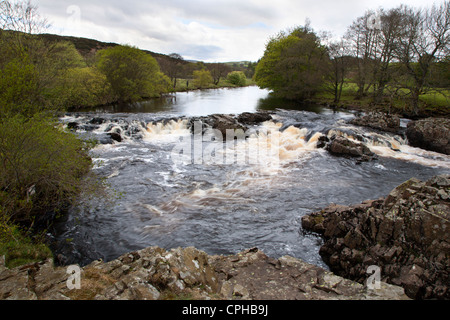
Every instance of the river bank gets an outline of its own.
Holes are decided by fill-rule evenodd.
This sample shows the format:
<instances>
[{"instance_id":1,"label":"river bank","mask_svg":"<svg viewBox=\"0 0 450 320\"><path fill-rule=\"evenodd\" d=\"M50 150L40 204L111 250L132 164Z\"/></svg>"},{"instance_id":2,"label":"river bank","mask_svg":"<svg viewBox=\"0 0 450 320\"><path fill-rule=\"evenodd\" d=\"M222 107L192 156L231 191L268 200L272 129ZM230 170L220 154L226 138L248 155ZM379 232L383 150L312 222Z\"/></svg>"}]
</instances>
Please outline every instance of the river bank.
<instances>
[{"instance_id":1,"label":"river bank","mask_svg":"<svg viewBox=\"0 0 450 320\"><path fill-rule=\"evenodd\" d=\"M326 300L408 300L402 288L384 283L380 283L380 287L376 289L339 277L323 269L288 256L277 259L270 258L258 249L253 248L231 256L212 256L191 247L166 250L156 247L152 247L125 254L111 262L96 261L82 268L76 266L62 267L54 267L52 259L16 268L11 270L4 267L4 261L0 258L0 300L142 300Z\"/></svg>"}]
</instances>

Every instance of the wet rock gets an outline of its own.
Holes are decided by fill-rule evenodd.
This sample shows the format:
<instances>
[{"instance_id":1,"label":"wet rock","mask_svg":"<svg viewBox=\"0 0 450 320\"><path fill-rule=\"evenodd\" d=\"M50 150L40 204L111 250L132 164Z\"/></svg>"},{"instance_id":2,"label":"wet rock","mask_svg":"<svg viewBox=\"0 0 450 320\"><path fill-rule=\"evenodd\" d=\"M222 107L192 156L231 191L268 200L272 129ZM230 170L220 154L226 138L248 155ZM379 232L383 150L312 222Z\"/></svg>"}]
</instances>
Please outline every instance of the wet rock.
<instances>
[{"instance_id":1,"label":"wet rock","mask_svg":"<svg viewBox=\"0 0 450 320\"><path fill-rule=\"evenodd\" d=\"M227 138L227 134L231 134L236 133L236 130L239 130L241 134L236 135L245 138L244 133L247 129L246 127L241 124L233 117L229 115L210 115L210 121L212 128L217 130L221 132L224 142Z\"/></svg>"},{"instance_id":2,"label":"wet rock","mask_svg":"<svg viewBox=\"0 0 450 320\"><path fill-rule=\"evenodd\" d=\"M70 122L68 123L67 124L67 128L70 130L75 130L79 129L80 126L79 123L75 122Z\"/></svg>"},{"instance_id":3,"label":"wet rock","mask_svg":"<svg viewBox=\"0 0 450 320\"><path fill-rule=\"evenodd\" d=\"M416 299L450 299L448 266L450 265L450 203L448 197L450 190L450 175L441 175L424 182L414 178L398 186L385 198L348 207L333 205L323 210L303 217L302 222L303 229L322 234L326 241L319 251L322 257L335 274L363 283L367 278L366 269L371 265L378 265L382 271L382 279L391 284L403 286L409 297Z\"/></svg>"},{"instance_id":4,"label":"wet rock","mask_svg":"<svg viewBox=\"0 0 450 320\"><path fill-rule=\"evenodd\" d=\"M406 134L410 145L416 147L445 154L450 155L450 119L444 118L430 118L411 122L407 126Z\"/></svg>"},{"instance_id":5,"label":"wet rock","mask_svg":"<svg viewBox=\"0 0 450 320\"><path fill-rule=\"evenodd\" d=\"M376 158L376 155L372 152L371 152L369 148L362 143L357 142L343 137L338 136L336 137L332 137L326 148L331 154L339 156L353 157L368 161Z\"/></svg>"},{"instance_id":6,"label":"wet rock","mask_svg":"<svg viewBox=\"0 0 450 320\"><path fill-rule=\"evenodd\" d=\"M113 140L118 142L122 142L123 139L121 133L120 129L114 129L113 131L108 134L111 138Z\"/></svg>"},{"instance_id":7,"label":"wet rock","mask_svg":"<svg viewBox=\"0 0 450 320\"><path fill-rule=\"evenodd\" d=\"M89 124L100 125L106 122L107 121L103 118L97 117L95 117L89 121Z\"/></svg>"},{"instance_id":8,"label":"wet rock","mask_svg":"<svg viewBox=\"0 0 450 320\"><path fill-rule=\"evenodd\" d=\"M269 114L265 112L250 113L246 112L239 115L237 119L239 123L246 125L254 125L268 121L272 120L272 116Z\"/></svg>"},{"instance_id":9,"label":"wet rock","mask_svg":"<svg viewBox=\"0 0 450 320\"><path fill-rule=\"evenodd\" d=\"M366 115L353 119L348 123L355 125L367 127L378 130L396 133L400 130L400 119L398 116L386 114L384 113L377 112L373 113L370 113Z\"/></svg>"}]
</instances>

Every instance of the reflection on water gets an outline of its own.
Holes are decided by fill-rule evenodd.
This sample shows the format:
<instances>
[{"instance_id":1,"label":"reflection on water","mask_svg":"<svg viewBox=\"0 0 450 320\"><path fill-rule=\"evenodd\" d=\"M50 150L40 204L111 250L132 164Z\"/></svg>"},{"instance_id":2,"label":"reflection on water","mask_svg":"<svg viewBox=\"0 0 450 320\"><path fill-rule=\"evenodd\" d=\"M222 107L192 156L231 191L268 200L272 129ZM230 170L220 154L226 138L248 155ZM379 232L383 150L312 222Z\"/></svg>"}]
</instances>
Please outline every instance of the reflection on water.
<instances>
[{"instance_id":1,"label":"reflection on water","mask_svg":"<svg viewBox=\"0 0 450 320\"><path fill-rule=\"evenodd\" d=\"M197 90L188 92L174 93L163 97L141 102L131 103L122 103L99 107L85 109L79 110L84 112L109 113L167 113L190 116L204 116L212 114L239 114L245 112L254 112L260 110L272 111L280 108L290 110L303 110L318 113L324 112L329 110L319 105L312 103L302 103L294 101L288 101L274 96L267 90L262 90L255 86L240 88L228 88L201 90Z\"/></svg>"}]
</instances>

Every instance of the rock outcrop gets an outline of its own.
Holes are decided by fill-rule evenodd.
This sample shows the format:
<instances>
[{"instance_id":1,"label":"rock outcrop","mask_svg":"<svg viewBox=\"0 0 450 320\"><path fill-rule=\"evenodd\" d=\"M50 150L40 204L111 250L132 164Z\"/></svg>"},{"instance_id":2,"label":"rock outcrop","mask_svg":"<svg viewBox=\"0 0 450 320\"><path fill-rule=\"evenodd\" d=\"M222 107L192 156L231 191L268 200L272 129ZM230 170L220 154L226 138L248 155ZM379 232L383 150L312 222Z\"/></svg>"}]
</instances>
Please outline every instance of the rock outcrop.
<instances>
[{"instance_id":1,"label":"rock outcrop","mask_svg":"<svg viewBox=\"0 0 450 320\"><path fill-rule=\"evenodd\" d=\"M383 131L397 133L400 129L400 119L398 116L377 112L375 113L370 113L366 115L353 119L348 123L355 125L367 127L374 129Z\"/></svg>"},{"instance_id":2,"label":"rock outcrop","mask_svg":"<svg viewBox=\"0 0 450 320\"><path fill-rule=\"evenodd\" d=\"M376 159L376 155L366 146L362 143L350 140L344 137L336 136L332 136L325 148L327 150L333 155L346 157L359 158L359 161L367 161L371 160Z\"/></svg>"},{"instance_id":3,"label":"rock outcrop","mask_svg":"<svg viewBox=\"0 0 450 320\"><path fill-rule=\"evenodd\" d=\"M251 113L247 112L239 115L237 119L239 123L246 125L254 125L268 121L272 120L272 116L269 113L265 112L259 112Z\"/></svg>"},{"instance_id":4,"label":"rock outcrop","mask_svg":"<svg viewBox=\"0 0 450 320\"><path fill-rule=\"evenodd\" d=\"M365 202L351 207L332 205L321 211L303 217L302 222L303 229L319 233L326 239L319 253L335 274L363 283L366 278L368 266L375 265L380 267L383 281L403 287L410 298L419 299L450 299L449 277L450 255L450 175L441 175L433 178L426 182L412 179L395 188L386 198Z\"/></svg>"},{"instance_id":5,"label":"rock outcrop","mask_svg":"<svg viewBox=\"0 0 450 320\"><path fill-rule=\"evenodd\" d=\"M406 134L410 145L416 147L445 154L450 155L450 119L444 118L430 118L411 122L407 126Z\"/></svg>"},{"instance_id":6,"label":"rock outcrop","mask_svg":"<svg viewBox=\"0 0 450 320\"><path fill-rule=\"evenodd\" d=\"M408 299L401 287L382 283L381 288L374 290L362 285L335 275L321 268L287 256L279 259L271 259L262 252L255 248L230 256L211 256L194 248L165 250L157 247L152 247L126 254L111 262L96 261L79 270L79 289L73 288L76 282L66 267L54 267L51 260L20 267L11 270L4 267L4 261L0 261L0 299L23 300L118 300L196 299L235 300L273 299L278 300L307 299L313 300L324 299L381 299L385 300Z\"/></svg>"}]
</instances>

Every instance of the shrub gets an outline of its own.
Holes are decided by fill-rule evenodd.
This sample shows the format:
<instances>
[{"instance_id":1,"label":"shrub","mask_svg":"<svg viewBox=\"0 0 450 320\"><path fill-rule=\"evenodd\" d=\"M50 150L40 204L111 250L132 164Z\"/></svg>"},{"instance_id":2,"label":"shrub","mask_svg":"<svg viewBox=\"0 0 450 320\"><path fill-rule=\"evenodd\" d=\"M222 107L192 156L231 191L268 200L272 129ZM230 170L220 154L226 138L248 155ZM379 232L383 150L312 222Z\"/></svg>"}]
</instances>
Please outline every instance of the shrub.
<instances>
[{"instance_id":1,"label":"shrub","mask_svg":"<svg viewBox=\"0 0 450 320\"><path fill-rule=\"evenodd\" d=\"M227 81L232 84L237 86L241 86L241 87L246 85L247 79L245 75L242 71L233 71L227 75Z\"/></svg>"},{"instance_id":2,"label":"shrub","mask_svg":"<svg viewBox=\"0 0 450 320\"><path fill-rule=\"evenodd\" d=\"M52 219L64 206L73 202L81 193L97 184L96 180L87 178L92 162L88 154L88 146L86 142L79 140L76 136L57 127L56 122L38 113L30 118L25 118L21 114L0 120L0 209L11 223L29 227L44 224Z\"/></svg>"},{"instance_id":3,"label":"shrub","mask_svg":"<svg viewBox=\"0 0 450 320\"><path fill-rule=\"evenodd\" d=\"M193 72L194 81L193 79L194 85L195 87L200 88L206 88L210 86L213 82L213 79L211 75L210 71L206 70L197 70Z\"/></svg>"}]
</instances>

